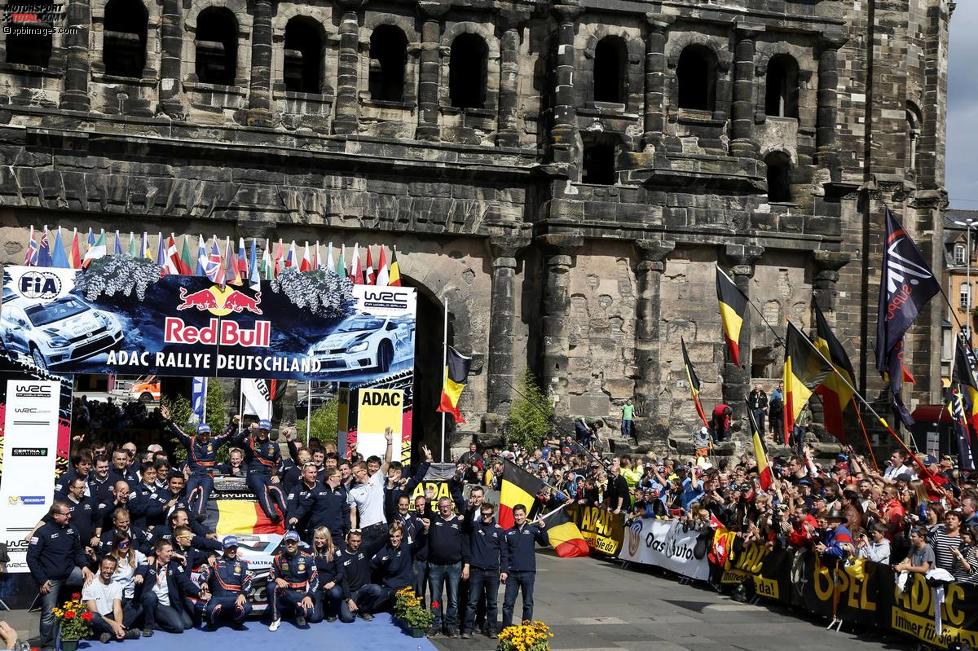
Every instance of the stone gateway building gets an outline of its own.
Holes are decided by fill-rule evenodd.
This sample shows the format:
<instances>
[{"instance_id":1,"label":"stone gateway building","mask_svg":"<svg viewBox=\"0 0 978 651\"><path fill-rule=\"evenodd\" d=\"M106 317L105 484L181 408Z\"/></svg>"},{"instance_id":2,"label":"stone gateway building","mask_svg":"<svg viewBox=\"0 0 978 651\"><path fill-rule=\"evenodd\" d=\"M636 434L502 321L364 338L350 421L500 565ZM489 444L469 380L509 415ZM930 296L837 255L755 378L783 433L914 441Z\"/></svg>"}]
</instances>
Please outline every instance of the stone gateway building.
<instances>
[{"instance_id":1,"label":"stone gateway building","mask_svg":"<svg viewBox=\"0 0 978 651\"><path fill-rule=\"evenodd\" d=\"M781 333L787 320L808 327L813 299L823 307L853 357L860 383L877 394L881 386L872 362L884 202L892 208L938 267L942 258L942 230L949 0L537 0L60 0L34 19L8 16L0 41L0 219L5 263L21 262L29 225L250 237L397 247L402 272L422 296L418 339L417 434L436 441L438 423L433 414L441 381L441 319L447 305L451 343L476 358L461 406L472 431L505 417L522 369L531 368L555 398L558 415L616 418L622 400L635 396L642 438L689 431L695 422L679 350L682 337L701 377L707 409L721 399L740 408L752 377L771 386L782 370L778 339L755 313L742 333L743 367L726 363L713 281L720 264ZM917 401L931 401L940 393L939 348L942 307L933 302L907 339Z\"/></svg>"}]
</instances>

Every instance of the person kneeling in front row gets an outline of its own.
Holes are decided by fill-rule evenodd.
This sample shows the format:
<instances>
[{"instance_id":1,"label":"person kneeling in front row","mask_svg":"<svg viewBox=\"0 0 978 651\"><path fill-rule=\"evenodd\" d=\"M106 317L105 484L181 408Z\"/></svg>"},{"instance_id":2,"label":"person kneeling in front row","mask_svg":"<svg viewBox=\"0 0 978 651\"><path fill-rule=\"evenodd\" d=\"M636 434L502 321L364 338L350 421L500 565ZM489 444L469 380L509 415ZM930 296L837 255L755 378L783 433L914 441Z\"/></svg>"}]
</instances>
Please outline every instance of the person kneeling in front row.
<instances>
[{"instance_id":1,"label":"person kneeling in front row","mask_svg":"<svg viewBox=\"0 0 978 651\"><path fill-rule=\"evenodd\" d=\"M244 620L252 611L252 607L248 600L252 583L252 575L248 570L248 562L237 559L238 539L230 534L223 539L223 556L213 562L208 580L211 596L204 608L204 618L211 628L216 628L223 621L227 621L236 630L244 630Z\"/></svg>"},{"instance_id":2,"label":"person kneeling in front row","mask_svg":"<svg viewBox=\"0 0 978 651\"><path fill-rule=\"evenodd\" d=\"M307 624L307 618L315 615L313 596L318 588L318 574L315 561L311 555L298 549L300 538L296 531L289 531L284 538L284 549L276 555L272 563L267 589L272 620L268 627L270 631L277 631L281 623L282 606L287 605L294 611L296 625L304 628Z\"/></svg>"},{"instance_id":3,"label":"person kneeling in front row","mask_svg":"<svg viewBox=\"0 0 978 651\"><path fill-rule=\"evenodd\" d=\"M112 580L118 563L114 556L105 556L100 560L98 575L82 589L82 598L88 611L92 614L91 627L102 643L107 643L111 640L135 639L140 637L139 631L131 628L142 613L141 606L130 603L123 605L123 585Z\"/></svg>"},{"instance_id":4,"label":"person kneeling in front row","mask_svg":"<svg viewBox=\"0 0 978 651\"><path fill-rule=\"evenodd\" d=\"M352 623L356 613L363 619L369 621L373 619L372 613L384 598L384 588L370 582L372 573L371 560L361 548L362 536L359 530L352 530L348 533L346 548L337 552L336 556L342 569L344 594L339 613L340 620L345 623Z\"/></svg>"}]
</instances>

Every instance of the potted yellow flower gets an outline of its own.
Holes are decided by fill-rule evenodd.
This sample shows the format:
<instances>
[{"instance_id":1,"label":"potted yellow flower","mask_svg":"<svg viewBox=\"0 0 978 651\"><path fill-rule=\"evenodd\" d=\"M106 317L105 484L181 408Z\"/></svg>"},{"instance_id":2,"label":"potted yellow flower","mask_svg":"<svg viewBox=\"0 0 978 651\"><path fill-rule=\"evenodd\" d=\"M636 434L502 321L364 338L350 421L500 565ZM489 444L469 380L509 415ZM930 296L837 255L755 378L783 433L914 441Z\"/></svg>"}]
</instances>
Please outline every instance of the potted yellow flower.
<instances>
[{"instance_id":1,"label":"potted yellow flower","mask_svg":"<svg viewBox=\"0 0 978 651\"><path fill-rule=\"evenodd\" d=\"M417 638L425 637L428 629L433 625L434 615L431 610L425 607L422 599L418 597L412 587L405 587L395 593L395 601L393 609L394 616L411 636ZM435 607L436 603L431 605Z\"/></svg>"},{"instance_id":2,"label":"potted yellow flower","mask_svg":"<svg viewBox=\"0 0 978 651\"><path fill-rule=\"evenodd\" d=\"M58 645L61 651L76 651L79 641L91 634L90 623L93 617L81 600L81 594L74 593L69 601L65 602L61 608L54 608L53 613L58 623Z\"/></svg>"},{"instance_id":3,"label":"potted yellow flower","mask_svg":"<svg viewBox=\"0 0 978 651\"><path fill-rule=\"evenodd\" d=\"M525 621L521 624L507 627L500 631L497 651L551 651L551 645L550 640L554 635L545 623L538 620Z\"/></svg>"}]
</instances>

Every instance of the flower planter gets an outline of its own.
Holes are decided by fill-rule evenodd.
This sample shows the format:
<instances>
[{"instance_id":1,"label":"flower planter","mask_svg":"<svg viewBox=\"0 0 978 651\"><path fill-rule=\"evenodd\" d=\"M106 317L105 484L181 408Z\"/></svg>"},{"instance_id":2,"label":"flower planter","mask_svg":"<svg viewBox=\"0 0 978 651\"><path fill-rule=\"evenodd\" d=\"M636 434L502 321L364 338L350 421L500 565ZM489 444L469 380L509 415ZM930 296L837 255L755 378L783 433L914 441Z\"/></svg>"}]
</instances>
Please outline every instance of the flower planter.
<instances>
[{"instance_id":1,"label":"flower planter","mask_svg":"<svg viewBox=\"0 0 978 651\"><path fill-rule=\"evenodd\" d=\"M426 631L422 629L416 628L411 628L406 630L412 638L422 638L426 637Z\"/></svg>"},{"instance_id":2,"label":"flower planter","mask_svg":"<svg viewBox=\"0 0 978 651\"><path fill-rule=\"evenodd\" d=\"M60 651L77 651L79 642L79 640L75 639L60 639L59 642L58 647Z\"/></svg>"}]
</instances>

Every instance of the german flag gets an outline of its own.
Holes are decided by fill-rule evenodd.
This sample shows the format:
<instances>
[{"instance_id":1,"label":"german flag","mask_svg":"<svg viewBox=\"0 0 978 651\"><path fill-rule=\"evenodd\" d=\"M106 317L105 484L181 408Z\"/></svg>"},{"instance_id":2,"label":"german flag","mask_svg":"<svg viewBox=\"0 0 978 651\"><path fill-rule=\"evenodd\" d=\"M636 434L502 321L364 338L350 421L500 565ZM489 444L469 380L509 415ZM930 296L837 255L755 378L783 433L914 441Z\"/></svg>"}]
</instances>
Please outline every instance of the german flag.
<instances>
[{"instance_id":1,"label":"german flag","mask_svg":"<svg viewBox=\"0 0 978 651\"><path fill-rule=\"evenodd\" d=\"M500 496L499 516L498 520L501 527L508 530L514 526L513 507L519 504L525 506L528 512L532 509L538 494L546 483L509 461L505 460ZM547 519L547 532L552 546L559 557L576 557L589 555L589 548L576 524L570 518L562 508Z\"/></svg>"},{"instance_id":2,"label":"german flag","mask_svg":"<svg viewBox=\"0 0 978 651\"><path fill-rule=\"evenodd\" d=\"M784 440L787 445L797 417L815 390L833 370L831 365L824 359L813 345L790 321L787 326L783 382L785 402L784 411Z\"/></svg>"},{"instance_id":3,"label":"german flag","mask_svg":"<svg viewBox=\"0 0 978 651\"><path fill-rule=\"evenodd\" d=\"M747 300L743 293L737 288L732 279L717 266L716 271L716 287L724 335L733 364L740 366L740 348L739 343L741 331L746 316Z\"/></svg>"},{"instance_id":4,"label":"german flag","mask_svg":"<svg viewBox=\"0 0 978 651\"><path fill-rule=\"evenodd\" d=\"M747 408L748 417L752 434L753 449L757 465L759 483L762 490L768 490L773 481L772 471L767 460L764 444L752 411Z\"/></svg>"},{"instance_id":5,"label":"german flag","mask_svg":"<svg viewBox=\"0 0 978 651\"><path fill-rule=\"evenodd\" d=\"M466 357L457 352L453 347L448 347L443 388L440 403L436 411L442 413L447 413L453 416L455 423L464 423L465 421L458 407L460 396L464 388L472 361L472 357Z\"/></svg>"},{"instance_id":6,"label":"german flag","mask_svg":"<svg viewBox=\"0 0 978 651\"><path fill-rule=\"evenodd\" d=\"M853 399L853 392L851 388L855 383L855 373L848 355L829 327L824 315L816 304L814 308L816 323L816 328L814 345L826 359L830 360L836 372L830 374L816 391L822 400L824 413L824 424L827 431L845 444L846 438L841 415Z\"/></svg>"},{"instance_id":7,"label":"german flag","mask_svg":"<svg viewBox=\"0 0 978 651\"><path fill-rule=\"evenodd\" d=\"M706 427L709 427L709 423L699 398L700 388L700 381L690 360L686 346L683 338L681 338L681 343L684 365L691 394L697 413Z\"/></svg>"},{"instance_id":8,"label":"german flag","mask_svg":"<svg viewBox=\"0 0 978 651\"><path fill-rule=\"evenodd\" d=\"M396 249L392 249L392 253L388 277L388 286L400 286L402 285L396 253Z\"/></svg>"}]
</instances>

